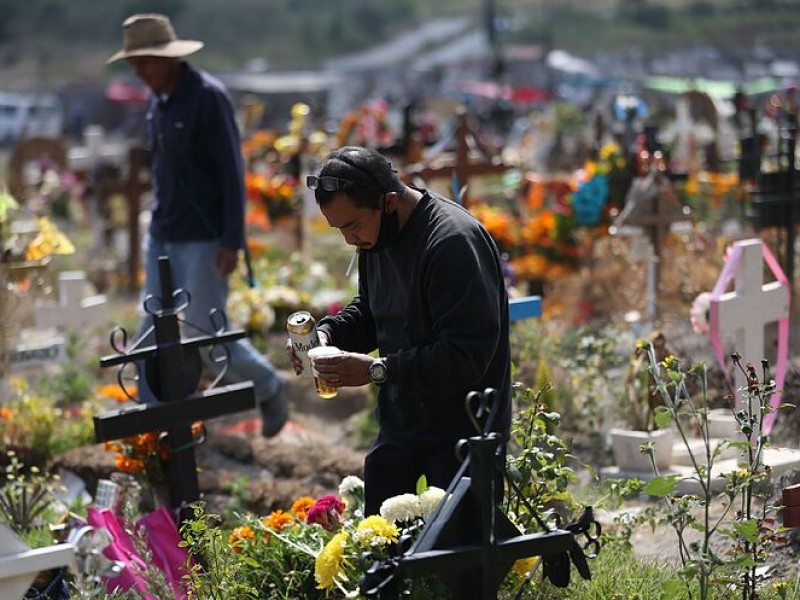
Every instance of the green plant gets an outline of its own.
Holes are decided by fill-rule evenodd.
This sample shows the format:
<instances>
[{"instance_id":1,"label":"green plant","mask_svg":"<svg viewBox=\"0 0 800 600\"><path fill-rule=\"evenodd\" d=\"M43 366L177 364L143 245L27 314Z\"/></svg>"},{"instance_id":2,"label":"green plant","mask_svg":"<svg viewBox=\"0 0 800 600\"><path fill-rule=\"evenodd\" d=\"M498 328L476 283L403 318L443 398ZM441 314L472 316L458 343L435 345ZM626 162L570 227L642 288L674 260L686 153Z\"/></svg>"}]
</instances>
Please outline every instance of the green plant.
<instances>
[{"instance_id":1,"label":"green plant","mask_svg":"<svg viewBox=\"0 0 800 600\"><path fill-rule=\"evenodd\" d=\"M752 364L742 365L740 355L732 354L733 363L745 375L746 385L739 390L743 403L734 413L744 440L725 440L712 446L708 431L707 379L705 366L697 363L684 372L673 355L660 359L653 344L641 341L640 346L647 354L651 374L662 405L655 410L654 421L660 427L674 424L690 456L693 471L690 476L660 475L654 461L652 445L644 445L642 451L650 457L656 476L644 487L643 493L663 498L665 511L664 520L676 531L682 568L674 581L666 582L664 589L673 591L694 581L698 581L698 593L701 600L708 599L714 586L722 584L737 589L742 600L756 600L759 582L756 572L779 537L774 521L767 515L774 509L766 502L772 491L766 484L768 474L762 458L767 436L762 435L764 415L770 411L768 401L775 389L775 381L769 378L767 361L762 361L762 376L760 380ZM725 475L725 485L720 497L723 509L720 515L712 515L710 508L715 499L712 471L715 461L728 445L742 449L743 458L738 469ZM693 481L700 488L698 493L678 495L676 488L681 479ZM700 451L694 451L688 435L692 428L699 430L703 443ZM712 542L718 538L727 539L730 549L727 555L720 554ZM691 397L687 383L690 379L699 385L700 397ZM702 539L691 543L685 534L690 531L699 531Z\"/></svg>"},{"instance_id":2,"label":"green plant","mask_svg":"<svg viewBox=\"0 0 800 600\"><path fill-rule=\"evenodd\" d=\"M24 537L29 544L46 545L53 543L53 535L43 541L43 532L47 530L43 518L48 512L54 499L52 492L52 483L34 466L27 469L14 452L10 450L7 454L8 464L5 469L5 480L0 490L0 519L18 534Z\"/></svg>"}]
</instances>

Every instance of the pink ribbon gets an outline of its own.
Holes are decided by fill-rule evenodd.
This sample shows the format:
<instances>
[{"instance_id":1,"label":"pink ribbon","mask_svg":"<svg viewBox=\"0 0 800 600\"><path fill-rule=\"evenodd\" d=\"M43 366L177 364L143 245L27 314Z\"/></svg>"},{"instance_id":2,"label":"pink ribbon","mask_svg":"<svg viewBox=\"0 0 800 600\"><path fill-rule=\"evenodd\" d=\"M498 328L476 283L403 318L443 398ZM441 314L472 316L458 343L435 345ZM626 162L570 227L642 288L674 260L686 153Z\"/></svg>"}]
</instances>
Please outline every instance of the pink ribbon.
<instances>
[{"instance_id":1,"label":"pink ribbon","mask_svg":"<svg viewBox=\"0 0 800 600\"><path fill-rule=\"evenodd\" d=\"M719 325L719 300L733 279L743 251L742 242L735 242L731 248L731 253L711 293L712 299L710 310L710 326L709 335L713 350L726 378L733 389L733 384L728 375L724 350ZM780 403L788 362L789 315L778 320L778 343L777 362L775 374L776 392L771 396L769 404L772 409L764 418L764 434L769 434L774 423ZM790 290L787 279L779 264L767 246L761 242L762 256L776 279L785 289L787 296L787 306L790 306L789 301Z\"/></svg>"}]
</instances>

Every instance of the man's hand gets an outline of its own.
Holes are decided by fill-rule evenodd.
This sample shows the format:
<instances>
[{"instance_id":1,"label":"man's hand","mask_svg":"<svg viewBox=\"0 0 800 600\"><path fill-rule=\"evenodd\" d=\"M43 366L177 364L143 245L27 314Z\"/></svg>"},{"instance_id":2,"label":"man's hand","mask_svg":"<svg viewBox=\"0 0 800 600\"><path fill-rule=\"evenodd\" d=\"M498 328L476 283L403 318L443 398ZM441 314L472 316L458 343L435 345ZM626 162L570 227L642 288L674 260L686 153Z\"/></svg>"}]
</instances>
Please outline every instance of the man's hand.
<instances>
[{"instance_id":1,"label":"man's hand","mask_svg":"<svg viewBox=\"0 0 800 600\"><path fill-rule=\"evenodd\" d=\"M368 368L374 359L370 355L348 352L343 352L342 354L331 356L320 357L315 360L316 370L323 382L334 387L355 386L360 386L370 383Z\"/></svg>"},{"instance_id":2,"label":"man's hand","mask_svg":"<svg viewBox=\"0 0 800 600\"><path fill-rule=\"evenodd\" d=\"M303 370L303 364L301 360L294 351L290 337L287 337L286 344L286 351L291 361L295 374L298 375L302 374ZM321 346L325 346L329 345L329 341L327 335L320 331L318 334Z\"/></svg>"},{"instance_id":3,"label":"man's hand","mask_svg":"<svg viewBox=\"0 0 800 600\"><path fill-rule=\"evenodd\" d=\"M235 270L238 262L238 250L224 247L219 247L217 250L215 265L215 269L220 276L227 277Z\"/></svg>"}]
</instances>

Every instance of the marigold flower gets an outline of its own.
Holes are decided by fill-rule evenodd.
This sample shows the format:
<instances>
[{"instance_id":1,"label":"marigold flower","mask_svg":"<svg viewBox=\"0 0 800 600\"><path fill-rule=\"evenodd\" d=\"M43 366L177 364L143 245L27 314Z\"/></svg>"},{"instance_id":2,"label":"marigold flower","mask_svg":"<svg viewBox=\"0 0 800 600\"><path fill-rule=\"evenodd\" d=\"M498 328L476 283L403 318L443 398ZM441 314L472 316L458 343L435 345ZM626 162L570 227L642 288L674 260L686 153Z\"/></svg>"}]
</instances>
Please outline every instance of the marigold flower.
<instances>
[{"instance_id":1,"label":"marigold flower","mask_svg":"<svg viewBox=\"0 0 800 600\"><path fill-rule=\"evenodd\" d=\"M338 532L325 546L320 553L315 562L315 578L318 589L330 590L334 587L335 579L340 572L345 563L344 552L347 541L347 534L344 532Z\"/></svg>"},{"instance_id":2,"label":"marigold flower","mask_svg":"<svg viewBox=\"0 0 800 600\"><path fill-rule=\"evenodd\" d=\"M144 463L142 460L119 454L115 458L115 464L116 468L123 472L132 474L140 472L144 469Z\"/></svg>"},{"instance_id":3,"label":"marigold flower","mask_svg":"<svg viewBox=\"0 0 800 600\"><path fill-rule=\"evenodd\" d=\"M241 553L243 550L242 545L249 541L255 540L255 534L249 526L240 526L235 528L234 528L229 537L228 542L229 544L236 553Z\"/></svg>"},{"instance_id":4,"label":"marigold flower","mask_svg":"<svg viewBox=\"0 0 800 600\"><path fill-rule=\"evenodd\" d=\"M108 384L99 387L95 390L97 395L111 399L121 403L128 402L130 398L123 388L116 384ZM131 395L136 395L137 389L134 387L128 390Z\"/></svg>"},{"instance_id":5,"label":"marigold flower","mask_svg":"<svg viewBox=\"0 0 800 600\"><path fill-rule=\"evenodd\" d=\"M266 527L279 532L292 523L294 519L292 515L282 510L276 510L269 514L266 518L262 520L262 524Z\"/></svg>"},{"instance_id":6,"label":"marigold flower","mask_svg":"<svg viewBox=\"0 0 800 600\"><path fill-rule=\"evenodd\" d=\"M4 407L0 407L0 419L6 420L10 420L11 419L13 415L13 411L12 410L8 408L3 406Z\"/></svg>"},{"instance_id":7,"label":"marigold flower","mask_svg":"<svg viewBox=\"0 0 800 600\"><path fill-rule=\"evenodd\" d=\"M290 508L290 513L294 515L298 520L305 521L309 510L315 505L315 499L305 496L297 499Z\"/></svg>"}]
</instances>

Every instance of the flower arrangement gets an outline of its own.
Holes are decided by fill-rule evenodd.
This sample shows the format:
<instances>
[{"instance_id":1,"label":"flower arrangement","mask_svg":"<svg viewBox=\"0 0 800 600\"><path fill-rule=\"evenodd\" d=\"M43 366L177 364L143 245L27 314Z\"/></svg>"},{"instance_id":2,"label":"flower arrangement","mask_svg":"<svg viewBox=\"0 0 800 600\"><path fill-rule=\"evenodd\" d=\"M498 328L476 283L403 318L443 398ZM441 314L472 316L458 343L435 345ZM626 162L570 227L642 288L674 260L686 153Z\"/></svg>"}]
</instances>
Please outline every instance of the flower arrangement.
<instances>
[{"instance_id":1,"label":"flower arrangement","mask_svg":"<svg viewBox=\"0 0 800 600\"><path fill-rule=\"evenodd\" d=\"M259 225L268 230L275 220L297 214L299 206L298 181L294 176L279 172L274 165L262 171L246 173L246 195L249 202L247 219L248 223Z\"/></svg>"},{"instance_id":2,"label":"flower arrangement","mask_svg":"<svg viewBox=\"0 0 800 600\"><path fill-rule=\"evenodd\" d=\"M163 487L169 480L169 462L170 449L167 431L152 431L129 436L118 440L104 442L104 449L115 453L115 467L121 472L133 475L142 483L154 488ZM194 443L201 443L204 437L204 428L202 422L197 421L192 424L191 428Z\"/></svg>"},{"instance_id":3,"label":"flower arrangement","mask_svg":"<svg viewBox=\"0 0 800 600\"><path fill-rule=\"evenodd\" d=\"M11 396L0 409L0 446L8 450L14 450L25 464L35 466L43 466L53 457L75 447L91 444L94 438L93 416L97 413L97 406L94 401L88 400L66 407L60 407L53 397L31 393L27 380L20 377L10 377Z\"/></svg>"}]
</instances>

